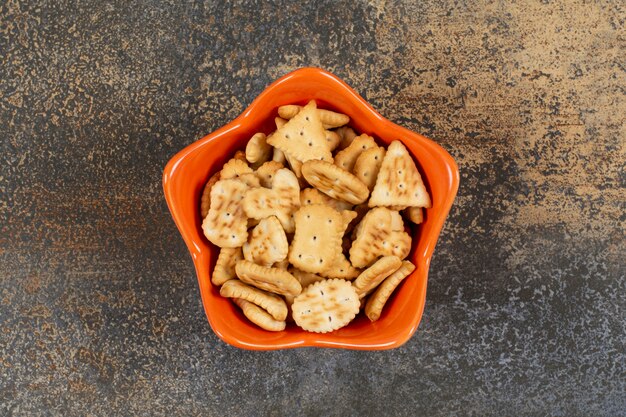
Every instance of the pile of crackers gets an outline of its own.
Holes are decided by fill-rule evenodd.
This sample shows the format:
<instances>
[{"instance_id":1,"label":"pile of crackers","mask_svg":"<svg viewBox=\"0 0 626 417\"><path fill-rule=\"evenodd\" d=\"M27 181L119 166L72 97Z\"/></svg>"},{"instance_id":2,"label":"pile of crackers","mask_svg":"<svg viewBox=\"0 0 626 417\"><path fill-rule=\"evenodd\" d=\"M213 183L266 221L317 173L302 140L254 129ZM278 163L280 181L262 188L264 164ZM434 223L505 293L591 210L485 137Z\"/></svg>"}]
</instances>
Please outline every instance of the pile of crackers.
<instances>
[{"instance_id":1,"label":"pile of crackers","mask_svg":"<svg viewBox=\"0 0 626 417\"><path fill-rule=\"evenodd\" d=\"M431 200L414 161L401 141L393 141L386 149L367 134L358 135L348 124L350 120L347 115L317 108L315 100L305 106L291 105L281 106L275 119L276 130L270 134L257 133L248 141L245 151L241 150L208 180L201 197L202 228L207 240L221 248L211 279L213 284L220 287L220 295L232 299L250 321L268 331L283 331L290 320L306 331L323 333L336 330L350 323L362 309L371 321L378 320L385 304L395 289L416 267L406 259L412 244L405 221L420 224L423 219L423 208L431 207Z\"/></svg>"}]
</instances>

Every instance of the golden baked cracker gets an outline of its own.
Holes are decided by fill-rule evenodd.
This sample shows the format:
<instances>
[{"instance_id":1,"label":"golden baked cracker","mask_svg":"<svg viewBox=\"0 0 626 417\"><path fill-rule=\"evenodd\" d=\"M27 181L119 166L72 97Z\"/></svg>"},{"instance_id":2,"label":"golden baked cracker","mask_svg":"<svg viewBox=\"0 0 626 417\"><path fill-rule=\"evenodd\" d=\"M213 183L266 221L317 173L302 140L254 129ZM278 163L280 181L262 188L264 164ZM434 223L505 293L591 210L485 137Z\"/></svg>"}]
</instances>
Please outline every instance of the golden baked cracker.
<instances>
[{"instance_id":1,"label":"golden baked cracker","mask_svg":"<svg viewBox=\"0 0 626 417\"><path fill-rule=\"evenodd\" d=\"M234 155L232 159L240 160L244 162L247 162L246 156L244 151L240 150L237 150Z\"/></svg>"},{"instance_id":2,"label":"golden baked cracker","mask_svg":"<svg viewBox=\"0 0 626 417\"><path fill-rule=\"evenodd\" d=\"M366 150L377 147L373 137L366 134L362 134L354 139L348 147L340 151L334 156L334 164L349 172L353 172L354 166L359 156Z\"/></svg>"},{"instance_id":3,"label":"golden baked cracker","mask_svg":"<svg viewBox=\"0 0 626 417\"><path fill-rule=\"evenodd\" d=\"M348 210L352 208L352 204L345 201L335 199L321 192L315 188L306 188L301 190L300 194L300 198L301 206L309 205L314 204L320 204L327 205L332 207L338 211Z\"/></svg>"},{"instance_id":4,"label":"golden baked cracker","mask_svg":"<svg viewBox=\"0 0 626 417\"><path fill-rule=\"evenodd\" d=\"M274 215L277 217L286 233L292 233L294 229L292 214L300 205L300 200L299 195L300 189L298 180L291 170L284 168L276 171L271 189L261 188L252 189L247 192L243 201L243 207L248 217L259 219L265 218Z\"/></svg>"},{"instance_id":5,"label":"golden baked cracker","mask_svg":"<svg viewBox=\"0 0 626 417\"><path fill-rule=\"evenodd\" d=\"M289 166L296 176L296 177L301 178L302 176L301 170L302 164L302 162L295 158L291 155L289 153L285 153L285 158Z\"/></svg>"},{"instance_id":6,"label":"golden baked cracker","mask_svg":"<svg viewBox=\"0 0 626 417\"><path fill-rule=\"evenodd\" d=\"M248 234L247 229L247 217L242 206L242 201L249 188L241 181L234 179L220 179L212 188L210 196L211 202L209 211L202 224L203 231L208 240L220 247L228 247L232 248L242 246L247 239Z\"/></svg>"},{"instance_id":7,"label":"golden baked cracker","mask_svg":"<svg viewBox=\"0 0 626 417\"><path fill-rule=\"evenodd\" d=\"M354 175L358 178L365 184L371 192L375 184L378 173L382 164L383 159L386 152L383 147L375 147L366 150L357 158L353 170Z\"/></svg>"},{"instance_id":8,"label":"golden baked cracker","mask_svg":"<svg viewBox=\"0 0 626 417\"><path fill-rule=\"evenodd\" d=\"M323 109L317 109L322 123L325 129L336 128L347 124L350 120L347 115ZM285 105L279 107L278 112L279 116L285 119L290 119L294 117L302 110L302 106L294 105Z\"/></svg>"},{"instance_id":9,"label":"golden baked cracker","mask_svg":"<svg viewBox=\"0 0 626 417\"><path fill-rule=\"evenodd\" d=\"M272 267L281 269L286 270L288 269L290 265L288 261L288 259L284 259L281 261L277 262L272 265Z\"/></svg>"},{"instance_id":10,"label":"golden baked cracker","mask_svg":"<svg viewBox=\"0 0 626 417\"><path fill-rule=\"evenodd\" d=\"M337 278L350 280L355 278L359 275L361 271L353 267L343 252L343 239L342 241L342 251L336 255L333 265L324 271L320 272L320 275L329 278ZM352 220L356 218L357 214L355 211L344 210L341 212L343 224L342 237Z\"/></svg>"},{"instance_id":11,"label":"golden baked cracker","mask_svg":"<svg viewBox=\"0 0 626 417\"><path fill-rule=\"evenodd\" d=\"M297 296L303 290L297 279L286 270L278 268L267 267L261 266L244 259L237 262L235 268L236 273L240 280L257 288L277 294L282 295L286 295Z\"/></svg>"},{"instance_id":12,"label":"golden baked cracker","mask_svg":"<svg viewBox=\"0 0 626 417\"><path fill-rule=\"evenodd\" d=\"M367 266L382 256L392 255L402 259L406 258L410 251L411 245L411 238L409 234L404 231L404 223L399 213L383 207L377 207L369 211L363 218L354 231L355 238L350 249L350 260L352 265L357 268L362 268Z\"/></svg>"},{"instance_id":13,"label":"golden baked cracker","mask_svg":"<svg viewBox=\"0 0 626 417\"><path fill-rule=\"evenodd\" d=\"M369 297L365 306L365 314L372 322L378 320L387 301L393 292L404 278L411 274L416 267L409 261L403 261L401 267L383 281L378 287L373 294Z\"/></svg>"},{"instance_id":14,"label":"golden baked cracker","mask_svg":"<svg viewBox=\"0 0 626 417\"><path fill-rule=\"evenodd\" d=\"M241 308L244 315L253 323L265 330L270 331L280 331L284 330L286 326L286 322L276 320L264 310L258 306L244 299L234 298L233 302Z\"/></svg>"},{"instance_id":15,"label":"golden baked cracker","mask_svg":"<svg viewBox=\"0 0 626 417\"><path fill-rule=\"evenodd\" d=\"M286 319L288 311L286 303L279 295L267 292L246 284L238 279L232 279L225 282L220 289L220 296L228 298L240 298L255 304L267 311L274 319L281 321Z\"/></svg>"},{"instance_id":16,"label":"golden baked cracker","mask_svg":"<svg viewBox=\"0 0 626 417\"><path fill-rule=\"evenodd\" d=\"M260 185L266 188L271 188L273 183L274 176L278 170L284 168L284 166L282 163L275 161L267 161L260 166L255 172L260 181Z\"/></svg>"},{"instance_id":17,"label":"golden baked cracker","mask_svg":"<svg viewBox=\"0 0 626 417\"><path fill-rule=\"evenodd\" d=\"M341 141L341 138L338 133L335 132L330 130L326 130L325 133L326 140L330 151L331 151L335 150Z\"/></svg>"},{"instance_id":18,"label":"golden baked cracker","mask_svg":"<svg viewBox=\"0 0 626 417\"><path fill-rule=\"evenodd\" d=\"M220 178L220 172L218 171L211 176L207 182L203 190L201 197L201 205L200 210L201 218L204 219L209 212L210 204L210 193L213 186Z\"/></svg>"},{"instance_id":19,"label":"golden baked cracker","mask_svg":"<svg viewBox=\"0 0 626 417\"><path fill-rule=\"evenodd\" d=\"M293 267L289 267L289 271L300 283L303 289L315 282L322 281L326 279L316 274L303 271L299 270L300 269Z\"/></svg>"},{"instance_id":20,"label":"golden baked cracker","mask_svg":"<svg viewBox=\"0 0 626 417\"><path fill-rule=\"evenodd\" d=\"M244 160L232 158L225 164L224 164L220 173L220 179L231 179L240 177L243 174L248 174L253 173L253 170Z\"/></svg>"},{"instance_id":21,"label":"golden baked cracker","mask_svg":"<svg viewBox=\"0 0 626 417\"><path fill-rule=\"evenodd\" d=\"M341 240L343 228L343 221L340 213L331 207L320 205L311 205L302 207L294 213L295 233L289 252L289 260L291 264L303 271L315 273L321 272L332 266L336 255L341 252Z\"/></svg>"},{"instance_id":22,"label":"golden baked cracker","mask_svg":"<svg viewBox=\"0 0 626 417\"><path fill-rule=\"evenodd\" d=\"M402 264L401 259L395 256L384 256L376 261L374 264L362 272L352 283L360 297L361 298L368 294L382 282L387 277L397 270Z\"/></svg>"},{"instance_id":23,"label":"golden baked cracker","mask_svg":"<svg viewBox=\"0 0 626 417\"><path fill-rule=\"evenodd\" d=\"M396 140L391 143L388 148L381 167L370 199L368 203L370 207L381 206L399 205L419 207L431 207L431 202L430 197L425 187L415 163L406 148L401 142Z\"/></svg>"},{"instance_id":24,"label":"golden baked cracker","mask_svg":"<svg viewBox=\"0 0 626 417\"><path fill-rule=\"evenodd\" d=\"M424 217L423 216L423 208L419 207L409 207L405 209L404 209L403 213L411 222L415 224L419 224L423 222Z\"/></svg>"},{"instance_id":25,"label":"golden baked cracker","mask_svg":"<svg viewBox=\"0 0 626 417\"><path fill-rule=\"evenodd\" d=\"M242 250L245 259L259 265L267 266L271 266L275 263L286 259L289 247L285 233L278 219L274 215L260 220L258 225L249 234L248 241L243 244Z\"/></svg>"},{"instance_id":26,"label":"golden baked cracker","mask_svg":"<svg viewBox=\"0 0 626 417\"><path fill-rule=\"evenodd\" d=\"M261 164L267 161L272 157L273 149L266 141L266 134L260 132L253 135L252 137L247 143L245 150L245 154L246 158L249 163L257 164Z\"/></svg>"},{"instance_id":27,"label":"golden baked cracker","mask_svg":"<svg viewBox=\"0 0 626 417\"><path fill-rule=\"evenodd\" d=\"M360 303L358 296L352 285L347 281L339 279L331 279L311 284L298 296L294 300L292 307L292 312L295 323L300 327L307 331L322 333L333 331L345 326L358 314Z\"/></svg>"},{"instance_id":28,"label":"golden baked cracker","mask_svg":"<svg viewBox=\"0 0 626 417\"><path fill-rule=\"evenodd\" d=\"M344 126L334 130L341 138L340 142L336 149L340 151L348 147L357 136L356 132L352 128L348 126Z\"/></svg>"},{"instance_id":29,"label":"golden baked cracker","mask_svg":"<svg viewBox=\"0 0 626 417\"><path fill-rule=\"evenodd\" d=\"M231 279L236 278L235 265L237 261L243 259L242 249L240 247L236 248L221 248L211 277L211 281L214 285L219 286Z\"/></svg>"},{"instance_id":30,"label":"golden baked cracker","mask_svg":"<svg viewBox=\"0 0 626 417\"><path fill-rule=\"evenodd\" d=\"M275 148L273 148L273 152L272 161L278 162L282 164L283 164L286 162L286 158L284 153L279 149Z\"/></svg>"},{"instance_id":31,"label":"golden baked cracker","mask_svg":"<svg viewBox=\"0 0 626 417\"><path fill-rule=\"evenodd\" d=\"M307 182L330 197L348 202L352 204L359 204L365 201L369 194L368 187L352 174L329 162L316 160L304 162L302 169L303 175Z\"/></svg>"},{"instance_id":32,"label":"golden baked cracker","mask_svg":"<svg viewBox=\"0 0 626 417\"><path fill-rule=\"evenodd\" d=\"M315 101L312 100L295 116L268 138L268 143L301 162L313 159L318 159L332 161L332 155L329 149L326 141L325 132L316 109Z\"/></svg>"},{"instance_id":33,"label":"golden baked cracker","mask_svg":"<svg viewBox=\"0 0 626 417\"><path fill-rule=\"evenodd\" d=\"M256 174L252 173L245 173L233 178L242 182L248 186L249 188L253 188L260 187L260 180Z\"/></svg>"}]
</instances>

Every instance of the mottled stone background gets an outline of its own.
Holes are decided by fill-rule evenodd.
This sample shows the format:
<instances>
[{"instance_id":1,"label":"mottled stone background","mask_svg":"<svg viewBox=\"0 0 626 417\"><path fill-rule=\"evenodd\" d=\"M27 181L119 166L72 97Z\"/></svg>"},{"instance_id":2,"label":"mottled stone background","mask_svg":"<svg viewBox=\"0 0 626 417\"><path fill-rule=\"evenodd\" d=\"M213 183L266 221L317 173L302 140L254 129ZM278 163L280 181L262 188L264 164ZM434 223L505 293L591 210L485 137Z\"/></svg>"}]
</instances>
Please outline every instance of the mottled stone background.
<instances>
[{"instance_id":1,"label":"mottled stone background","mask_svg":"<svg viewBox=\"0 0 626 417\"><path fill-rule=\"evenodd\" d=\"M243 2L156 0L30 1L0 0L0 415L213 415L373 415L563 415L626 415L625 190L626 43L624 2L564 1L407 1ZM216 339L204 316L191 259L170 217L162 195L161 174L166 161L181 148L236 117L266 85L291 70L308 65L323 67L344 79L390 119L434 138L457 159L461 173L461 187L432 261L425 312L417 334L402 348L378 353L307 349L264 353L237 350Z\"/></svg>"}]
</instances>

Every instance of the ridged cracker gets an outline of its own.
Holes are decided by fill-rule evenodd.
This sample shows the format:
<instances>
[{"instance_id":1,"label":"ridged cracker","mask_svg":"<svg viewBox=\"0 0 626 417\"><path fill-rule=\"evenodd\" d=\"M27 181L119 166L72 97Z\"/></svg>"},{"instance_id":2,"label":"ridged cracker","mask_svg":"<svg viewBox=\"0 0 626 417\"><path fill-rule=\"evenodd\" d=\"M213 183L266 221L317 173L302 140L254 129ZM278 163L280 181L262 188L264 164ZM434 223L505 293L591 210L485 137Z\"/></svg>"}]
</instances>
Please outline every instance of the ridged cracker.
<instances>
[{"instance_id":1,"label":"ridged cracker","mask_svg":"<svg viewBox=\"0 0 626 417\"><path fill-rule=\"evenodd\" d=\"M403 261L401 267L383 281L378 287L372 295L370 295L365 306L365 314L372 322L378 320L386 303L393 292L402 281L405 278L412 273L415 267L410 261Z\"/></svg>"},{"instance_id":2,"label":"ridged cracker","mask_svg":"<svg viewBox=\"0 0 626 417\"><path fill-rule=\"evenodd\" d=\"M295 228L295 234L289 252L289 260L291 264L303 271L315 273L319 273L332 266L336 255L341 252L342 222L341 214L331 207L320 205L310 205L302 207L294 214Z\"/></svg>"},{"instance_id":3,"label":"ridged cracker","mask_svg":"<svg viewBox=\"0 0 626 417\"><path fill-rule=\"evenodd\" d=\"M253 323L265 330L270 331L280 331L284 330L286 326L286 322L276 320L264 310L257 305L243 299L235 298L232 301L241 308L244 315Z\"/></svg>"},{"instance_id":4,"label":"ridged cracker","mask_svg":"<svg viewBox=\"0 0 626 417\"><path fill-rule=\"evenodd\" d=\"M247 229L247 216L243 209L242 202L246 193L249 189L245 184L236 179L231 179L223 180L221 179L212 187L210 196L211 202L209 211L202 224L203 231L208 240L220 247L239 247L243 245L247 239L248 234Z\"/></svg>"},{"instance_id":5,"label":"ridged cracker","mask_svg":"<svg viewBox=\"0 0 626 417\"><path fill-rule=\"evenodd\" d=\"M348 281L337 279L332 279L314 283L308 286L300 295L295 298L291 307L294 320L298 326L307 331L324 333L336 330L348 324L359 313L360 302L357 293Z\"/></svg>"},{"instance_id":6,"label":"ridged cracker","mask_svg":"<svg viewBox=\"0 0 626 417\"><path fill-rule=\"evenodd\" d=\"M431 207L431 201L415 163L406 148L401 142L396 140L391 143L388 148L377 178L371 197L368 203L370 207L395 205L421 207Z\"/></svg>"},{"instance_id":7,"label":"ridged cracker","mask_svg":"<svg viewBox=\"0 0 626 417\"><path fill-rule=\"evenodd\" d=\"M297 279L286 270L278 268L266 267L258 265L244 259L237 262L235 267L236 273L240 280L247 284L251 285L262 290L281 295L286 295L297 296L303 290Z\"/></svg>"},{"instance_id":8,"label":"ridged cracker","mask_svg":"<svg viewBox=\"0 0 626 417\"><path fill-rule=\"evenodd\" d=\"M254 164L261 164L271 159L273 151L272 150L273 148L266 141L266 134L260 132L253 135L252 137L247 143L245 151L245 155L248 162Z\"/></svg>"},{"instance_id":9,"label":"ridged cracker","mask_svg":"<svg viewBox=\"0 0 626 417\"><path fill-rule=\"evenodd\" d=\"M362 268L368 266L382 256L392 255L402 259L406 258L411 249L411 238L409 234L404 231L404 223L399 213L383 207L377 207L369 211L354 230L355 238L350 249L350 260L353 266L357 268Z\"/></svg>"},{"instance_id":10,"label":"ridged cracker","mask_svg":"<svg viewBox=\"0 0 626 417\"><path fill-rule=\"evenodd\" d=\"M323 109L317 109L322 123L325 129L336 128L349 123L350 119L347 115ZM293 105L279 106L278 113L283 119L290 119L294 117L302 110L303 106Z\"/></svg>"},{"instance_id":11,"label":"ridged cracker","mask_svg":"<svg viewBox=\"0 0 626 417\"><path fill-rule=\"evenodd\" d=\"M249 235L248 240L242 247L244 258L249 261L264 266L271 266L275 263L286 259L289 247L286 235L283 228L278 219L274 215L260 220Z\"/></svg>"},{"instance_id":12,"label":"ridged cracker","mask_svg":"<svg viewBox=\"0 0 626 417\"><path fill-rule=\"evenodd\" d=\"M376 179L386 152L383 147L376 147L365 150L356 160L353 170L354 175L362 181L371 192L376 182Z\"/></svg>"},{"instance_id":13,"label":"ridged cracker","mask_svg":"<svg viewBox=\"0 0 626 417\"><path fill-rule=\"evenodd\" d=\"M335 165L349 172L353 172L354 166L359 156L366 150L377 147L373 137L363 134L354 139L348 147L340 151L335 155L334 160Z\"/></svg>"},{"instance_id":14,"label":"ridged cracker","mask_svg":"<svg viewBox=\"0 0 626 417\"><path fill-rule=\"evenodd\" d=\"M353 205L345 201L335 199L321 192L315 188L306 188L301 190L300 194L300 198L301 206L309 205L314 204L322 204L330 206L339 211L347 210L351 209Z\"/></svg>"},{"instance_id":15,"label":"ridged cracker","mask_svg":"<svg viewBox=\"0 0 626 417\"><path fill-rule=\"evenodd\" d=\"M228 280L236 278L235 266L237 261L243 259L242 249L239 247L237 248L221 248L211 277L211 281L214 285L219 286L223 284Z\"/></svg>"},{"instance_id":16,"label":"ridged cracker","mask_svg":"<svg viewBox=\"0 0 626 417\"><path fill-rule=\"evenodd\" d=\"M323 127L316 109L315 101L312 100L294 117L283 126L271 135L268 139L269 144L281 150L291 158L294 158L301 162L313 159L318 159L332 161L332 155L328 147L325 135L325 131Z\"/></svg>"},{"instance_id":17,"label":"ridged cracker","mask_svg":"<svg viewBox=\"0 0 626 417\"><path fill-rule=\"evenodd\" d=\"M275 161L267 161L260 166L255 172L260 181L260 185L266 188L271 188L273 183L274 176L278 170L284 168L284 166L282 163Z\"/></svg>"},{"instance_id":18,"label":"ridged cracker","mask_svg":"<svg viewBox=\"0 0 626 417\"><path fill-rule=\"evenodd\" d=\"M342 150L348 147L352 142L358 135L356 133L351 127L347 126L342 126L334 131L342 138L340 142L336 149L337 150Z\"/></svg>"},{"instance_id":19,"label":"ridged cracker","mask_svg":"<svg viewBox=\"0 0 626 417\"><path fill-rule=\"evenodd\" d=\"M409 207L405 209L404 209L403 213L412 223L417 224L421 224L423 221L424 217L423 208L419 207Z\"/></svg>"},{"instance_id":20,"label":"ridged cracker","mask_svg":"<svg viewBox=\"0 0 626 417\"><path fill-rule=\"evenodd\" d=\"M369 194L368 187L352 174L329 162L316 160L312 160L302 164L303 175L307 182L330 197L348 202L352 204L359 204L366 200Z\"/></svg>"},{"instance_id":21,"label":"ridged cracker","mask_svg":"<svg viewBox=\"0 0 626 417\"><path fill-rule=\"evenodd\" d=\"M200 210L201 218L204 219L208 213L210 208L210 193L213 186L220 178L220 172L218 171L211 176L205 185L201 197L201 205Z\"/></svg>"},{"instance_id":22,"label":"ridged cracker","mask_svg":"<svg viewBox=\"0 0 626 417\"><path fill-rule=\"evenodd\" d=\"M278 295L261 290L252 286L248 285L237 279L233 279L225 282L220 289L220 296L228 298L239 298L253 303L259 306L265 310L275 319L281 321L286 319L288 311L285 301Z\"/></svg>"},{"instance_id":23,"label":"ridged cracker","mask_svg":"<svg viewBox=\"0 0 626 417\"><path fill-rule=\"evenodd\" d=\"M248 191L243 201L243 207L247 215L252 218L260 219L275 215L287 233L292 233L294 229L292 214L300 205L300 200L299 196L300 190L298 180L292 171L285 168L276 171L271 189L261 188L252 189Z\"/></svg>"},{"instance_id":24,"label":"ridged cracker","mask_svg":"<svg viewBox=\"0 0 626 417\"><path fill-rule=\"evenodd\" d=\"M248 164L244 160L233 158L224 164L220 173L220 179L231 179L236 178L244 174L251 174L254 172L252 168L248 166Z\"/></svg>"},{"instance_id":25,"label":"ridged cracker","mask_svg":"<svg viewBox=\"0 0 626 417\"><path fill-rule=\"evenodd\" d=\"M395 256L384 256L376 261L374 264L362 272L352 283L360 297L361 298L368 294L382 282L387 277L397 270L402 264L401 259Z\"/></svg>"}]
</instances>

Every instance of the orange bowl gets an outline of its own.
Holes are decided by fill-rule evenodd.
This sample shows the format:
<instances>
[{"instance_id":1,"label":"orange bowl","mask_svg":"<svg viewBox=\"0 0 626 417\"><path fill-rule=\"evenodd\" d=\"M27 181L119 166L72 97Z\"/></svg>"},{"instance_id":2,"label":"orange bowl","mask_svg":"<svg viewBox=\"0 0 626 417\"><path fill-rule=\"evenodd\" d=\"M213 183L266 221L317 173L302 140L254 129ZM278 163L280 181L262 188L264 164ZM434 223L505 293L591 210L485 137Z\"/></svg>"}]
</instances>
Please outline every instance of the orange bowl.
<instances>
[{"instance_id":1,"label":"orange bowl","mask_svg":"<svg viewBox=\"0 0 626 417\"><path fill-rule=\"evenodd\" d=\"M417 329L424 308L430 260L443 224L455 197L459 182L458 168L450 155L432 140L395 124L384 118L350 87L334 75L317 68L304 68L285 75L265 89L239 117L223 127L186 147L172 158L165 167L163 181L165 197L173 218L191 254L196 269L203 306L210 325L216 334L227 343L244 349L267 350L311 346L371 350L390 349L404 344ZM319 107L345 113L351 117L350 125L358 132L370 134L386 145L397 138L402 141L417 162L432 199L432 208L425 210L424 223L412 229L413 245L408 259L416 265L415 271L405 279L387 303L379 320L373 323L361 314L347 326L331 333L321 334L306 332L291 323L283 332L264 331L248 321L233 303L219 295L219 289L212 285L209 278L220 249L207 241L202 232L199 210L199 197L206 181L239 149L244 149L248 139L256 132L270 133L275 128L274 121L279 106L287 104L304 104L314 98Z\"/></svg>"}]
</instances>

